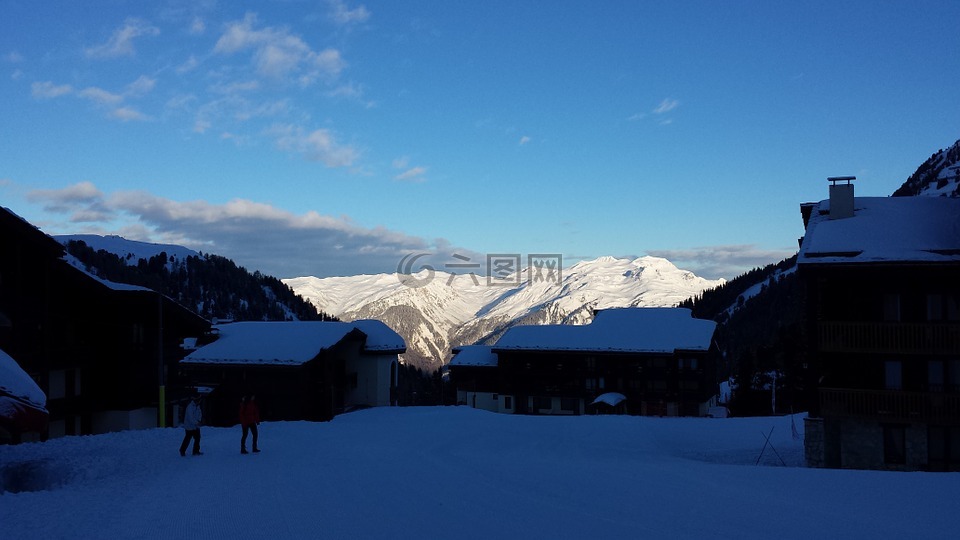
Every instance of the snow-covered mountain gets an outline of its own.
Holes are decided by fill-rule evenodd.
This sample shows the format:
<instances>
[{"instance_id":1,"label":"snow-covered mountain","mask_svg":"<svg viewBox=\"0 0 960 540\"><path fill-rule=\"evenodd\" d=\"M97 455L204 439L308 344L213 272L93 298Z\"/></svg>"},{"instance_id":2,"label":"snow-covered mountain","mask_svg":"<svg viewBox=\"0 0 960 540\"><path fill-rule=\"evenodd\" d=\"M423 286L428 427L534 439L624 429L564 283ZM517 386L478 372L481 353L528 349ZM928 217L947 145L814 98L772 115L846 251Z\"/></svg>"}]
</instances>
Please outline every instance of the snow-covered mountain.
<instances>
[{"instance_id":1,"label":"snow-covered mountain","mask_svg":"<svg viewBox=\"0 0 960 540\"><path fill-rule=\"evenodd\" d=\"M158 244L131 240L115 235L75 234L77 235L57 235L53 237L62 244L66 244L71 241L82 241L96 251L103 250L117 255L131 265L136 265L139 259L149 259L161 253L166 253L169 259L182 261L191 256L199 256L199 253L183 246L171 244Z\"/></svg>"},{"instance_id":2,"label":"snow-covered mountain","mask_svg":"<svg viewBox=\"0 0 960 540\"><path fill-rule=\"evenodd\" d=\"M709 288L722 284L724 280L708 280L676 267L665 258L643 257L634 260L603 257L592 261L584 261L563 270L561 280L529 279L528 270L523 270L516 286L488 284L485 277L437 272L431 278L426 270L412 276L387 274L324 278L304 277L281 280L296 292L323 310L344 320L375 318L384 321L404 337L407 343L406 361L425 369L435 369L449 358L451 347L474 343L492 343L509 327L519 324L584 324L592 321L593 310L614 307L641 306L657 307L674 305ZM423 282L412 287L409 276Z\"/></svg>"},{"instance_id":3,"label":"snow-covered mountain","mask_svg":"<svg viewBox=\"0 0 960 540\"><path fill-rule=\"evenodd\" d=\"M957 140L951 147L937 151L928 159L894 192L893 196L948 196L955 197L960 196L960 140Z\"/></svg>"}]
</instances>

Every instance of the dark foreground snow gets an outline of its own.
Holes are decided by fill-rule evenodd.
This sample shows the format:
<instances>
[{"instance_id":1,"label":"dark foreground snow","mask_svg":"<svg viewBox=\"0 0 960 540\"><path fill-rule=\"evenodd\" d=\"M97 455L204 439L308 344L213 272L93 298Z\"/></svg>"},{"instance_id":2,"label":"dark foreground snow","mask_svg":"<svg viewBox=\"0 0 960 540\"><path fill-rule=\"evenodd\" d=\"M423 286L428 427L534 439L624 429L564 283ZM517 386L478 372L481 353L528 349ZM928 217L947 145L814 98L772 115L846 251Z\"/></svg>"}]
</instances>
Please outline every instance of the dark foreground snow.
<instances>
[{"instance_id":1,"label":"dark foreground snow","mask_svg":"<svg viewBox=\"0 0 960 540\"><path fill-rule=\"evenodd\" d=\"M0 537L5 539L74 538L478 538L928 538L953 536L959 527L960 474L819 470L802 468L802 441L791 436L791 417L718 419L609 417L541 417L500 415L459 407L438 408L378 408L342 415L327 423L266 423L261 426L261 455L239 455L240 429L203 428L203 456L182 458L177 452L183 431L172 428L60 439L0 449ZM787 466L767 448L761 466L754 465L771 427L773 444Z\"/></svg>"}]
</instances>

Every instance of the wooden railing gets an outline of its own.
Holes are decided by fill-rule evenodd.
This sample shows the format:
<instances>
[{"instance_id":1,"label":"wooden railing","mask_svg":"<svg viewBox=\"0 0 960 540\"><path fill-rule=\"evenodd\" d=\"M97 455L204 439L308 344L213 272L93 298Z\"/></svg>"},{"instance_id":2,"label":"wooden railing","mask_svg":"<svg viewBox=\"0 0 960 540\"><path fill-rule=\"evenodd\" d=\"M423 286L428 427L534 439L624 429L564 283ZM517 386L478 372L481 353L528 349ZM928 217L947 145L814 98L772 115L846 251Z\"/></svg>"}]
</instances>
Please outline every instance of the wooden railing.
<instances>
[{"instance_id":1,"label":"wooden railing","mask_svg":"<svg viewBox=\"0 0 960 540\"><path fill-rule=\"evenodd\" d=\"M821 388L819 392L822 416L857 417L902 422L919 421L931 423L953 423L960 422L960 394L952 393L915 392Z\"/></svg>"},{"instance_id":2,"label":"wooden railing","mask_svg":"<svg viewBox=\"0 0 960 540\"><path fill-rule=\"evenodd\" d=\"M899 353L904 354L960 354L960 323L864 323L842 322L821 322L818 326L819 347L822 352Z\"/></svg>"}]
</instances>

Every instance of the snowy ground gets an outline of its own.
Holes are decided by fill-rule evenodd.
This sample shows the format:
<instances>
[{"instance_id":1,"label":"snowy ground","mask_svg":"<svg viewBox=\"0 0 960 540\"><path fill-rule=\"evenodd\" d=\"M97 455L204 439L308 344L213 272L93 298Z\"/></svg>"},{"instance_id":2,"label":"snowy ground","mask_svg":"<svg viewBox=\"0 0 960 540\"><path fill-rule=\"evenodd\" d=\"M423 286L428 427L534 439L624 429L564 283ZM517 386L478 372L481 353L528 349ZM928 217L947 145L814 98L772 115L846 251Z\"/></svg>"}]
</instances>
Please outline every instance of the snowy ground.
<instances>
[{"instance_id":1,"label":"snowy ground","mask_svg":"<svg viewBox=\"0 0 960 540\"><path fill-rule=\"evenodd\" d=\"M261 426L261 455L239 455L239 428L203 428L203 456L178 455L182 430L170 428L60 439L0 449L0 535L3 539L92 538L483 538L915 538L952 537L959 528L960 474L822 470L802 468L802 442L791 436L791 417L718 419L609 417L541 417L501 415L460 407L370 409L340 416L327 423L266 423ZM773 444L787 466L767 448L761 466L754 465L771 427Z\"/></svg>"}]
</instances>

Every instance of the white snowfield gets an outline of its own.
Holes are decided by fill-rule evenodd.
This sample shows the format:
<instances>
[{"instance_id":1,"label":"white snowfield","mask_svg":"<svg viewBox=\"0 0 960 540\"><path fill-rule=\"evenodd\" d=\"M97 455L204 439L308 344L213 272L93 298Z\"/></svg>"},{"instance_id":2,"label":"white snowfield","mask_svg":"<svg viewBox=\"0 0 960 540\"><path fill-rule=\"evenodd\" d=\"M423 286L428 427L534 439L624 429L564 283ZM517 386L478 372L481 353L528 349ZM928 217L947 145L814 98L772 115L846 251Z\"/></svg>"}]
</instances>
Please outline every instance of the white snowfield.
<instances>
[{"instance_id":1,"label":"white snowfield","mask_svg":"<svg viewBox=\"0 0 960 540\"><path fill-rule=\"evenodd\" d=\"M0 447L0 469L7 490L33 482L39 491L0 494L0 537L5 539L96 538L190 539L289 538L299 539L430 538L484 539L499 538L690 538L701 539L800 538L953 538L959 526L960 474L825 470L802 468L802 441L791 436L791 417L714 419L611 416L549 417L501 415L462 407L372 408L342 415L327 423L263 423L260 432L262 454L239 455L240 428L202 428L204 456L178 456L181 429L160 429L58 439L43 443ZM759 466L755 464L770 428L776 455L767 446ZM802 418L793 418L802 432Z\"/></svg>"}]
</instances>

